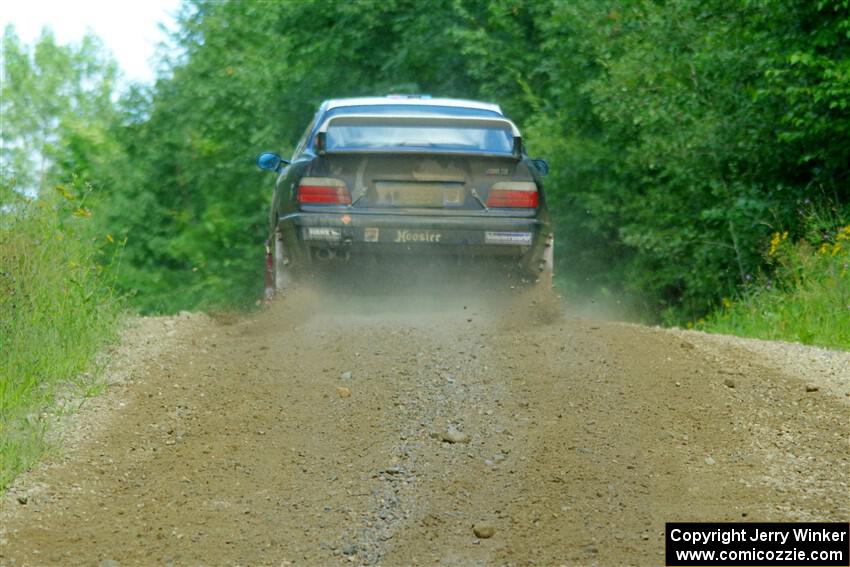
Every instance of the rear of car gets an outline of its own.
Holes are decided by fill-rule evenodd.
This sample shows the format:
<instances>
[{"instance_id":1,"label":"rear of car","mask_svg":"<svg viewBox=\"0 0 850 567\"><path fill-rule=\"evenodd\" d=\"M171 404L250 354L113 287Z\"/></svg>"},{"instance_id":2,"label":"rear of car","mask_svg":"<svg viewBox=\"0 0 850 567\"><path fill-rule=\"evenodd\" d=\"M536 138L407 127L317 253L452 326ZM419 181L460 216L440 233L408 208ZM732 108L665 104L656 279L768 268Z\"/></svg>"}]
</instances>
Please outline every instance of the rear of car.
<instances>
[{"instance_id":1,"label":"rear of car","mask_svg":"<svg viewBox=\"0 0 850 567\"><path fill-rule=\"evenodd\" d=\"M550 268L552 239L541 180L545 164L526 157L518 128L494 105L447 99L413 99L371 98L324 102L289 165L280 171L270 218L269 287L279 289L319 262L356 259L364 255L448 255L498 259L531 279Z\"/></svg>"}]
</instances>

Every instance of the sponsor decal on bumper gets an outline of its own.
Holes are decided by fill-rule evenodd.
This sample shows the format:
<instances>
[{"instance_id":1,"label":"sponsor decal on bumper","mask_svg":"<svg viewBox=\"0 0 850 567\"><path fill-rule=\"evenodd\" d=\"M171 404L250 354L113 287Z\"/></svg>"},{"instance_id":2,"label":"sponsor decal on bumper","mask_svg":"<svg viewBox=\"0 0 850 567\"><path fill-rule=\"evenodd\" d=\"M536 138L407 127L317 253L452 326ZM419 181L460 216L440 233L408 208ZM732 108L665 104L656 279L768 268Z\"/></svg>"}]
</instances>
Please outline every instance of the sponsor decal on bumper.
<instances>
[{"instance_id":1,"label":"sponsor decal on bumper","mask_svg":"<svg viewBox=\"0 0 850 567\"><path fill-rule=\"evenodd\" d=\"M335 241L339 241L341 237L341 232L339 229L327 227L307 227L304 229L303 238L306 240Z\"/></svg>"},{"instance_id":2,"label":"sponsor decal on bumper","mask_svg":"<svg viewBox=\"0 0 850 567\"><path fill-rule=\"evenodd\" d=\"M521 246L530 246L532 243L532 232L506 232L502 231L496 232L487 231L485 234L485 244L497 244Z\"/></svg>"},{"instance_id":3,"label":"sponsor decal on bumper","mask_svg":"<svg viewBox=\"0 0 850 567\"><path fill-rule=\"evenodd\" d=\"M379 237L380 235L379 228L372 227L364 229L364 242L379 242Z\"/></svg>"}]
</instances>

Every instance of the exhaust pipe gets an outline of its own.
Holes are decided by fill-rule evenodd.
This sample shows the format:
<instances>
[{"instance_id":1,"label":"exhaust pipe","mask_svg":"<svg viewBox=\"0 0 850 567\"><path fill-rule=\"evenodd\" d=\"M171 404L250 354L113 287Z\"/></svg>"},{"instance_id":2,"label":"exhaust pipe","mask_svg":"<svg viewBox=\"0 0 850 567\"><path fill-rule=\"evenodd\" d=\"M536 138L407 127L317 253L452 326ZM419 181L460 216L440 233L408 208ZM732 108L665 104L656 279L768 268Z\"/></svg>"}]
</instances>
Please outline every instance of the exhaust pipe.
<instances>
[{"instance_id":1,"label":"exhaust pipe","mask_svg":"<svg viewBox=\"0 0 850 567\"><path fill-rule=\"evenodd\" d=\"M325 261L334 259L336 255L336 251L334 249L326 248L317 248L315 254L317 259Z\"/></svg>"}]
</instances>

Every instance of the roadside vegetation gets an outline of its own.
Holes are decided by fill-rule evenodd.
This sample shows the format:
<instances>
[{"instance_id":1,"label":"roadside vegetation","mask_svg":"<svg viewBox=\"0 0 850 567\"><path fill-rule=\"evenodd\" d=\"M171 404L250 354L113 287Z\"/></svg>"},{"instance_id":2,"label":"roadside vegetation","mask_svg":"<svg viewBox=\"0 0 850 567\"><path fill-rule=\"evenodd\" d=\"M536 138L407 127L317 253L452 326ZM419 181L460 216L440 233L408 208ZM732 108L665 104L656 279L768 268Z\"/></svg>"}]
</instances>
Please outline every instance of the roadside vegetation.
<instances>
[{"instance_id":1,"label":"roadside vegetation","mask_svg":"<svg viewBox=\"0 0 850 567\"><path fill-rule=\"evenodd\" d=\"M121 305L114 291L114 272L110 263L118 258L119 244L109 234L99 239L91 232L91 211L86 202L87 192L84 186L60 185L51 193L32 199L24 197L7 186L0 187L0 354L0 490L20 471L32 464L47 447L45 435L56 411L69 411L99 387L96 356L115 336Z\"/></svg>"},{"instance_id":2,"label":"roadside vegetation","mask_svg":"<svg viewBox=\"0 0 850 567\"><path fill-rule=\"evenodd\" d=\"M105 128L115 117L111 94L116 71L97 40L89 36L77 46L58 46L50 34L45 34L35 46L21 46L8 28L3 38L3 73L0 96L2 151L0 155L0 490L49 448L48 429L57 414L70 410L98 388L98 355L114 338L122 307L115 280L122 242L100 223L99 191L88 180L91 168L114 157ZM98 151L98 158L84 163L74 157L83 147Z\"/></svg>"},{"instance_id":3,"label":"roadside vegetation","mask_svg":"<svg viewBox=\"0 0 850 567\"><path fill-rule=\"evenodd\" d=\"M850 217L819 214L809 212L806 223L807 232L798 240L791 239L788 231L774 232L766 245L765 258L769 270L761 275L750 285L743 288L735 299L722 298L721 307L697 326L707 331L767 339L777 339L850 350Z\"/></svg>"}]
</instances>

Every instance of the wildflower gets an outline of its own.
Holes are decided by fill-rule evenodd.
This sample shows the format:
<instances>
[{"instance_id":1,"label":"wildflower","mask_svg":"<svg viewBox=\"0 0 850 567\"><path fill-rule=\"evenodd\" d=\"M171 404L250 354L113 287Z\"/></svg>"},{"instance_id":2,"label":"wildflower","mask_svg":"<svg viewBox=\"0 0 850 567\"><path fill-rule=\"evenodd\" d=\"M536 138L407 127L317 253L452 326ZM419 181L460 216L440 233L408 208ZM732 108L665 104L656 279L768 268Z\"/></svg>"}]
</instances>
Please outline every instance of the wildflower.
<instances>
[{"instance_id":1,"label":"wildflower","mask_svg":"<svg viewBox=\"0 0 850 567\"><path fill-rule=\"evenodd\" d=\"M837 241L832 247L831 256L835 257L842 248L841 244Z\"/></svg>"},{"instance_id":2,"label":"wildflower","mask_svg":"<svg viewBox=\"0 0 850 567\"><path fill-rule=\"evenodd\" d=\"M818 253L822 255L827 253L830 249L830 245L827 243L822 243L818 250Z\"/></svg>"},{"instance_id":3,"label":"wildflower","mask_svg":"<svg viewBox=\"0 0 850 567\"><path fill-rule=\"evenodd\" d=\"M782 235L778 232L774 232L771 239L770 244L770 248L767 256L774 256L782 240Z\"/></svg>"},{"instance_id":4,"label":"wildflower","mask_svg":"<svg viewBox=\"0 0 850 567\"><path fill-rule=\"evenodd\" d=\"M107 234L105 238L110 243L114 243L114 239L112 235L111 234Z\"/></svg>"},{"instance_id":5,"label":"wildflower","mask_svg":"<svg viewBox=\"0 0 850 567\"><path fill-rule=\"evenodd\" d=\"M89 218L92 216L92 212L88 209L84 207L80 207L72 213L74 217L83 218Z\"/></svg>"},{"instance_id":6,"label":"wildflower","mask_svg":"<svg viewBox=\"0 0 850 567\"><path fill-rule=\"evenodd\" d=\"M732 306L732 302L727 298L725 297L721 300L723 307L728 308L729 308Z\"/></svg>"},{"instance_id":7,"label":"wildflower","mask_svg":"<svg viewBox=\"0 0 850 567\"><path fill-rule=\"evenodd\" d=\"M58 185L54 188L62 195L62 197L69 201L73 201L77 198L66 189L64 185Z\"/></svg>"}]
</instances>

